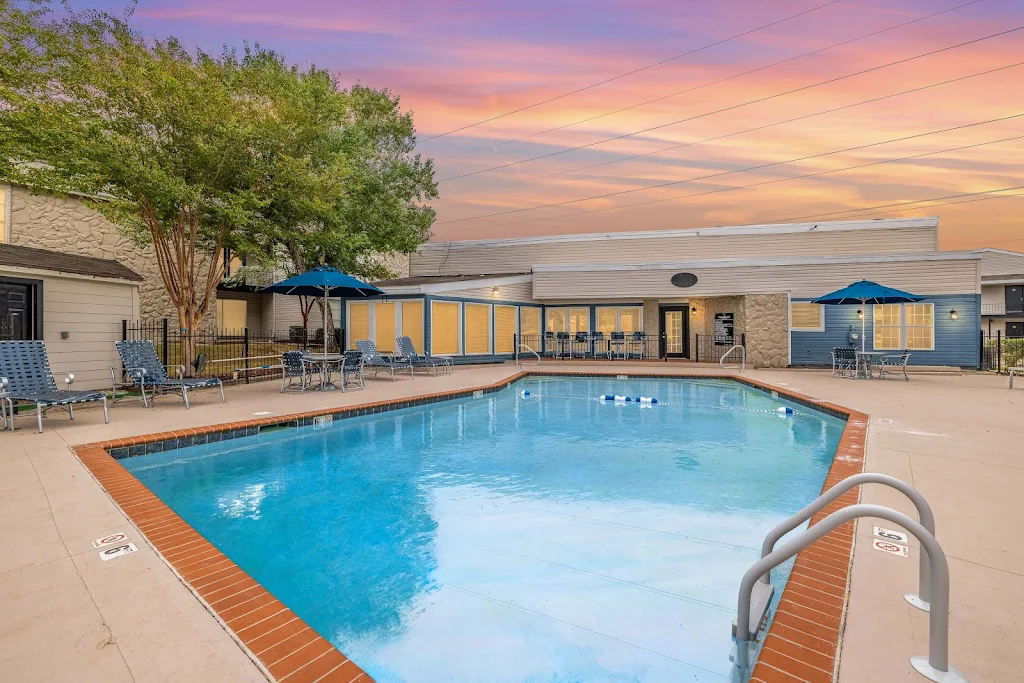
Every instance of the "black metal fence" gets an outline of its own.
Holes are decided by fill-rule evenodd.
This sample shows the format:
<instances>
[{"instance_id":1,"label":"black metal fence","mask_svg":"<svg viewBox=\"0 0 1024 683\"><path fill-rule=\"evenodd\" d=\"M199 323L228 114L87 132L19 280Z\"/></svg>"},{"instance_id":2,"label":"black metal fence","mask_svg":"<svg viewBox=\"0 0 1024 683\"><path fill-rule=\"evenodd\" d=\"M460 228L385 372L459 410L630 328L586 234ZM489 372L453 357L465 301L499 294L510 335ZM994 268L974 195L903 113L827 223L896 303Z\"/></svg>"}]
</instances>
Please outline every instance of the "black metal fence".
<instances>
[{"instance_id":1,"label":"black metal fence","mask_svg":"<svg viewBox=\"0 0 1024 683\"><path fill-rule=\"evenodd\" d=\"M735 345L745 346L745 334L734 337L717 337L710 335L694 335L688 340L670 340L663 334L625 333L621 335L584 333L547 333L536 335L515 335L514 347L520 356L529 356L532 350L544 358L563 359L664 360L676 358L702 362L718 362Z\"/></svg>"},{"instance_id":2,"label":"black metal fence","mask_svg":"<svg viewBox=\"0 0 1024 683\"><path fill-rule=\"evenodd\" d=\"M273 332L245 329L239 330L200 329L192 333L195 344L195 357L201 363L193 363L188 375L249 381L255 379L280 376L280 370L270 367L280 365L280 354L290 350L315 349L323 343L322 330L316 330L314 334L304 335L302 328ZM165 318L153 320L122 321L122 340L151 340L164 365L183 365L184 352L188 334L182 334L173 321ZM340 347L343 342L343 335L336 329L336 339Z\"/></svg>"},{"instance_id":3,"label":"black metal fence","mask_svg":"<svg viewBox=\"0 0 1024 683\"><path fill-rule=\"evenodd\" d=\"M982 330L980 341L980 354L979 365L982 370L998 372L1005 372L1008 368L1024 366L1024 338L1018 337L1007 337L1000 330L991 335Z\"/></svg>"}]
</instances>

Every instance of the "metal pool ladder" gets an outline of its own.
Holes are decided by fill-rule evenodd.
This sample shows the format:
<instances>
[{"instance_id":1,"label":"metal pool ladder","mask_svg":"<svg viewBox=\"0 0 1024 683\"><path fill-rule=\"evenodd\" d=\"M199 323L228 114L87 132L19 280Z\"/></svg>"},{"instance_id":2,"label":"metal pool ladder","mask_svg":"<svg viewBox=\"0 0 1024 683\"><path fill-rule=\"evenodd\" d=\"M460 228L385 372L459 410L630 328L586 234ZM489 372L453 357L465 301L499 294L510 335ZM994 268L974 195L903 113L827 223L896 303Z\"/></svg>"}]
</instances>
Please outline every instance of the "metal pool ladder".
<instances>
[{"instance_id":1,"label":"metal pool ladder","mask_svg":"<svg viewBox=\"0 0 1024 683\"><path fill-rule=\"evenodd\" d=\"M946 557L935 537L934 517L929 505L920 493L904 482L888 475L873 473L862 473L843 480L822 494L819 498L772 529L763 541L761 558L743 576L739 593L737 616L732 628L736 641L735 665L739 670L740 680L747 681L752 671L751 651L758 637L768 624L768 612L774 592L769 571L843 524L861 517L873 517L887 520L904 528L918 539L921 545L919 594L908 594L904 597L910 604L929 613L929 655L911 657L911 665L929 680L941 683L967 683L967 677L948 664L949 577ZM867 504L854 504L832 513L777 549L774 544L785 535L852 488L866 483L877 483L889 486L905 494L917 507L920 522L889 508Z\"/></svg>"},{"instance_id":2,"label":"metal pool ladder","mask_svg":"<svg viewBox=\"0 0 1024 683\"><path fill-rule=\"evenodd\" d=\"M520 368L524 365L539 365L541 362L541 355L525 343L519 343L516 348L515 357L516 367ZM536 362L524 363L520 360L520 353L521 349L527 351L531 354L536 357Z\"/></svg>"},{"instance_id":3,"label":"metal pool ladder","mask_svg":"<svg viewBox=\"0 0 1024 683\"><path fill-rule=\"evenodd\" d=\"M734 345L720 358L720 366L722 369L729 368L735 368L739 370L739 374L743 374L745 370L745 347L741 345ZM727 357L738 349L740 352L740 365L732 366L725 366L724 363Z\"/></svg>"}]
</instances>

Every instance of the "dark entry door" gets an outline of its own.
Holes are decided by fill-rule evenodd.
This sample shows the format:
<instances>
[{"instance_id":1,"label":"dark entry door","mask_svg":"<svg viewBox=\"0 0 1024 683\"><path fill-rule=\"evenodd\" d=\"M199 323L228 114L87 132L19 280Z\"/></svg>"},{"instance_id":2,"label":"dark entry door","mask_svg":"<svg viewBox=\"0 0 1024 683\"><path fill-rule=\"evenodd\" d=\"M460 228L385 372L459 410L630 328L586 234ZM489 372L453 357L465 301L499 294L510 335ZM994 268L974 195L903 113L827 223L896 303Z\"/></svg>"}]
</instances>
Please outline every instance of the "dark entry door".
<instances>
[{"instance_id":1,"label":"dark entry door","mask_svg":"<svg viewBox=\"0 0 1024 683\"><path fill-rule=\"evenodd\" d=\"M1006 337L1011 338L1024 338L1024 322L1006 322Z\"/></svg>"},{"instance_id":2,"label":"dark entry door","mask_svg":"<svg viewBox=\"0 0 1024 683\"><path fill-rule=\"evenodd\" d=\"M15 340L32 339L30 322L31 312L31 289L29 285L4 282L0 282L0 339Z\"/></svg>"},{"instance_id":3,"label":"dark entry door","mask_svg":"<svg viewBox=\"0 0 1024 683\"><path fill-rule=\"evenodd\" d=\"M1017 313L1024 312L1024 286L1017 285L1005 286L1005 309L1007 313Z\"/></svg>"},{"instance_id":4,"label":"dark entry door","mask_svg":"<svg viewBox=\"0 0 1024 683\"><path fill-rule=\"evenodd\" d=\"M689 307L678 306L680 307L665 307L660 309L660 329L662 355L669 358L689 358L689 335L688 328L689 318Z\"/></svg>"}]
</instances>

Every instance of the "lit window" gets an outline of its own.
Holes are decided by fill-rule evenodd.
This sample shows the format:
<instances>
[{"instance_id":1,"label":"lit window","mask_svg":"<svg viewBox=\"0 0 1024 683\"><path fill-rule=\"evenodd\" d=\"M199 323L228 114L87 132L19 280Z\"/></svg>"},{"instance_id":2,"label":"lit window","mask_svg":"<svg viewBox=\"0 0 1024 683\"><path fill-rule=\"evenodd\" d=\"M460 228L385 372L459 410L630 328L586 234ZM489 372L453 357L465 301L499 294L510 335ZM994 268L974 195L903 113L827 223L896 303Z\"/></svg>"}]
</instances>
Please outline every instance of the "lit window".
<instances>
[{"instance_id":1,"label":"lit window","mask_svg":"<svg viewBox=\"0 0 1024 683\"><path fill-rule=\"evenodd\" d=\"M566 309L556 308L548 308L546 311L547 331L556 333L567 331Z\"/></svg>"},{"instance_id":2,"label":"lit window","mask_svg":"<svg viewBox=\"0 0 1024 683\"><path fill-rule=\"evenodd\" d=\"M818 304L793 302L791 305L791 326L794 331L824 331L824 306Z\"/></svg>"},{"instance_id":3,"label":"lit window","mask_svg":"<svg viewBox=\"0 0 1024 683\"><path fill-rule=\"evenodd\" d=\"M569 310L569 331L572 335L578 332L589 332L589 308L574 308Z\"/></svg>"},{"instance_id":4,"label":"lit window","mask_svg":"<svg viewBox=\"0 0 1024 683\"><path fill-rule=\"evenodd\" d=\"M380 352L389 353L394 351L396 336L396 304L392 302L376 302L374 306L375 330L374 342Z\"/></svg>"},{"instance_id":5,"label":"lit window","mask_svg":"<svg viewBox=\"0 0 1024 683\"><path fill-rule=\"evenodd\" d=\"M494 353L513 353L515 345L514 337L516 333L516 307L510 306L496 305L494 308L494 329L495 333L494 346Z\"/></svg>"},{"instance_id":6,"label":"lit window","mask_svg":"<svg viewBox=\"0 0 1024 683\"><path fill-rule=\"evenodd\" d=\"M934 350L934 304L889 304L873 306L874 336L874 349L879 350L898 350L902 349L919 350Z\"/></svg>"},{"instance_id":7,"label":"lit window","mask_svg":"<svg viewBox=\"0 0 1024 683\"><path fill-rule=\"evenodd\" d=\"M607 334L618 330L618 308L611 308L602 307L597 309L597 331Z\"/></svg>"},{"instance_id":8,"label":"lit window","mask_svg":"<svg viewBox=\"0 0 1024 683\"><path fill-rule=\"evenodd\" d=\"M402 334L410 338L417 352L423 352L423 301L404 301L402 304Z\"/></svg>"},{"instance_id":9,"label":"lit window","mask_svg":"<svg viewBox=\"0 0 1024 683\"><path fill-rule=\"evenodd\" d=\"M632 307L628 308L622 308L620 314L620 331L629 334L635 332L640 331L642 327L641 323L642 317L642 309L638 307Z\"/></svg>"},{"instance_id":10,"label":"lit window","mask_svg":"<svg viewBox=\"0 0 1024 683\"><path fill-rule=\"evenodd\" d=\"M349 303L348 340L350 349L356 349L356 340L368 340L370 336L369 321L369 303Z\"/></svg>"},{"instance_id":11,"label":"lit window","mask_svg":"<svg viewBox=\"0 0 1024 683\"><path fill-rule=\"evenodd\" d=\"M534 307L522 307L520 310L520 334L524 337L537 337L540 333L540 317L541 309Z\"/></svg>"},{"instance_id":12,"label":"lit window","mask_svg":"<svg viewBox=\"0 0 1024 683\"><path fill-rule=\"evenodd\" d=\"M620 331L628 334L640 330L642 309L637 307L598 307L597 312L597 330L607 335L611 333Z\"/></svg>"},{"instance_id":13,"label":"lit window","mask_svg":"<svg viewBox=\"0 0 1024 683\"><path fill-rule=\"evenodd\" d=\"M431 354L459 354L459 314L460 304L449 302L441 302L433 301L431 305Z\"/></svg>"},{"instance_id":14,"label":"lit window","mask_svg":"<svg viewBox=\"0 0 1024 683\"><path fill-rule=\"evenodd\" d=\"M472 304L467 303L464 308L465 324L465 354L490 354L490 332L491 328L490 319L490 305Z\"/></svg>"}]
</instances>

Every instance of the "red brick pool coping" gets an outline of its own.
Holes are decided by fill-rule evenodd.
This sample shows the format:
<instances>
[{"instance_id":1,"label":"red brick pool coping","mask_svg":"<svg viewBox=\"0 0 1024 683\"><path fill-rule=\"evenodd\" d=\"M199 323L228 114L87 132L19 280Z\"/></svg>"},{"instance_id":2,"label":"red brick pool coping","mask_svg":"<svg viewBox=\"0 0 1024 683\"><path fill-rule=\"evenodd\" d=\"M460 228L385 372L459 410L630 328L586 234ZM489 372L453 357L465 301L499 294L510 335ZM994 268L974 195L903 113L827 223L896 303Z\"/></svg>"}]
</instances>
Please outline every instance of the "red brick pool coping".
<instances>
[{"instance_id":1,"label":"red brick pool coping","mask_svg":"<svg viewBox=\"0 0 1024 683\"><path fill-rule=\"evenodd\" d=\"M264 427L305 424L322 415L345 417L374 413L497 391L527 376L588 376L617 374L584 370L524 371L489 385L376 402L97 442L73 447L77 456L154 549L271 679L287 683L346 683L372 681L370 677L181 518L115 459L110 454L153 444L199 439L226 433L241 436ZM838 672L838 660L852 560L854 529L850 521L798 554L750 680L761 683L800 681L811 683L834 681ZM627 372L631 378L730 379L845 418L847 422L823 490L863 470L868 415L741 376L721 374ZM849 491L812 518L812 525L836 510L859 501L859 490Z\"/></svg>"}]
</instances>

